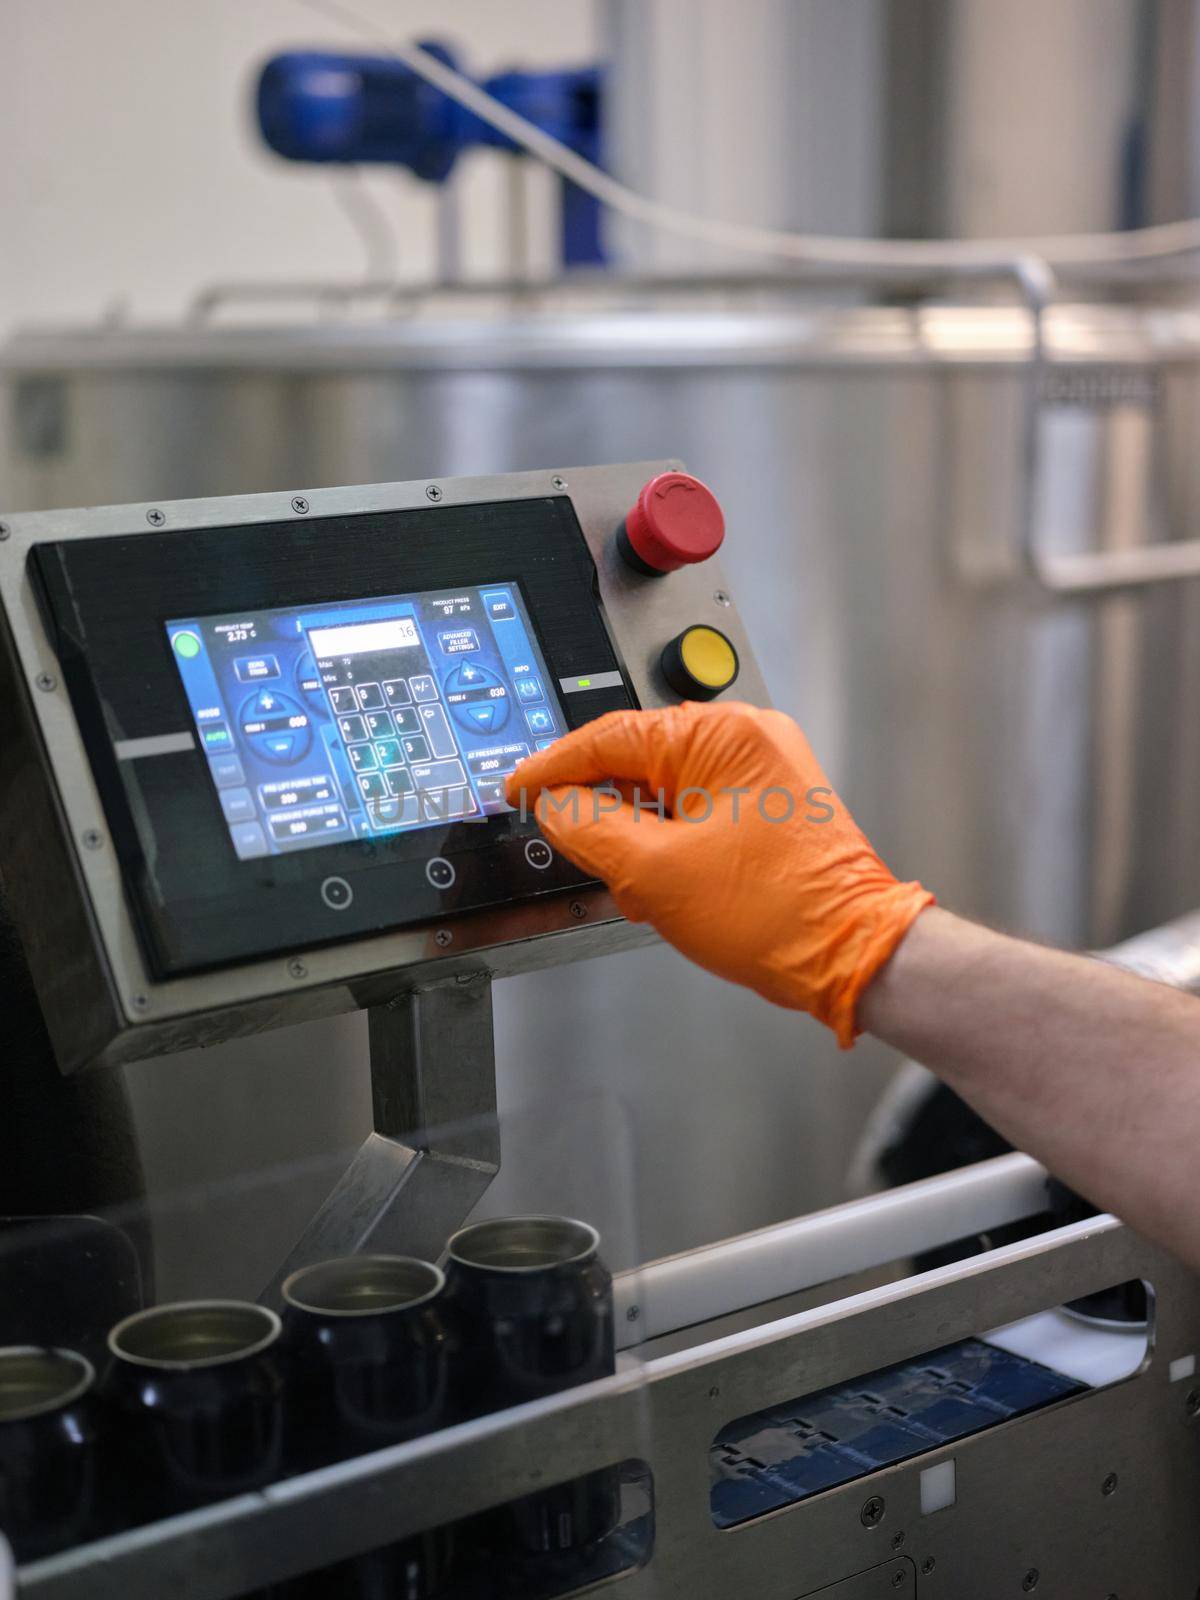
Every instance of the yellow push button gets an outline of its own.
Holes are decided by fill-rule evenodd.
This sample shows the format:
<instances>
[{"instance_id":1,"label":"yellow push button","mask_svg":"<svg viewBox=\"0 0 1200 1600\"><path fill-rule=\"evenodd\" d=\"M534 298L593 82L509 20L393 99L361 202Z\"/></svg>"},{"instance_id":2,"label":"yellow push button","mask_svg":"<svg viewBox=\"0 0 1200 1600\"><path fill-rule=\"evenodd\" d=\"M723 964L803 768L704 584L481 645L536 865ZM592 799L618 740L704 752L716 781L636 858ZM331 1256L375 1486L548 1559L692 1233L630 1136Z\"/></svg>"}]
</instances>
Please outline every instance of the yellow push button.
<instances>
[{"instance_id":1,"label":"yellow push button","mask_svg":"<svg viewBox=\"0 0 1200 1600\"><path fill-rule=\"evenodd\" d=\"M707 700L716 697L736 680L739 669L738 655L730 640L718 630L707 625L693 625L682 632L664 648L661 658L662 670L668 684L684 699Z\"/></svg>"}]
</instances>

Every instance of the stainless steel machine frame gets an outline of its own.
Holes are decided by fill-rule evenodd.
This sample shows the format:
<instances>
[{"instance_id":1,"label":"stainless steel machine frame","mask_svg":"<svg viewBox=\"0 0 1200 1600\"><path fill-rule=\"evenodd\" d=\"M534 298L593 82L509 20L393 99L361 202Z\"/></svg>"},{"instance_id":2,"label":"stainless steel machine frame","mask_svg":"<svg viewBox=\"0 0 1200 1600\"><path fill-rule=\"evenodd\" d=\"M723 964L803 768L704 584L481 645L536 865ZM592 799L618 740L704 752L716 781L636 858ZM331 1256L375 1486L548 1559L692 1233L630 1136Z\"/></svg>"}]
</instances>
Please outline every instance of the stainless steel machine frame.
<instances>
[{"instance_id":1,"label":"stainless steel machine frame","mask_svg":"<svg viewBox=\"0 0 1200 1600\"><path fill-rule=\"evenodd\" d=\"M646 1460L654 1474L655 1540L647 1565L617 1581L628 1600L727 1600L735 1594L780 1600L818 1594L838 1600L877 1600L895 1594L994 1600L1030 1592L1058 1599L1191 1600L1200 1578L1200 1382L1200 1285L1168 1257L1107 1216L1044 1233L942 1268L771 1317L763 1302L827 1280L830 1269L867 1268L1043 1209L1046 1174L1017 1154L653 1265L617 1281L619 1319L628 1332L684 1347L646 1346L612 1378L32 1565L21 1573L21 1594L43 1600L148 1600L169 1592L185 1600L217 1600L626 1458ZM860 1376L1136 1276L1153 1285L1153 1325L1144 1361L1132 1375L723 1532L713 1526L709 1508L709 1445L731 1419ZM921 1475L953 1458L954 1504L922 1512ZM729 1314L755 1305L760 1315L729 1332Z\"/></svg>"}]
</instances>

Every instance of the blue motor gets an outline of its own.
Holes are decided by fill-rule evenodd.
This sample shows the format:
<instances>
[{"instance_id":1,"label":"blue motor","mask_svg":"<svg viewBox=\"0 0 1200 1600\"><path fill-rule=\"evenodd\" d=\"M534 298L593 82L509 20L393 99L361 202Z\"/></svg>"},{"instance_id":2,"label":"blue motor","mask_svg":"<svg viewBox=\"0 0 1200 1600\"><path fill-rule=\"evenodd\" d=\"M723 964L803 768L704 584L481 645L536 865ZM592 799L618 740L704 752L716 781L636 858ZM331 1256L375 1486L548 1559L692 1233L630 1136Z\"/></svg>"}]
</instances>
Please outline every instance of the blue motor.
<instances>
[{"instance_id":1,"label":"blue motor","mask_svg":"<svg viewBox=\"0 0 1200 1600\"><path fill-rule=\"evenodd\" d=\"M405 166L427 181L442 182L448 177L463 143L462 128L467 115L457 105L398 61L378 57L291 51L269 60L262 70L257 88L257 110L260 129L270 149L292 161L356 164L379 163ZM442 45L427 42L422 47L450 67L457 65L451 52Z\"/></svg>"},{"instance_id":2,"label":"blue motor","mask_svg":"<svg viewBox=\"0 0 1200 1600\"><path fill-rule=\"evenodd\" d=\"M303 162L401 165L428 182L441 183L449 178L460 152L484 146L517 152L517 145L393 58L313 52L287 52L270 59L260 73L256 101L259 126L267 146L286 159ZM600 161L603 81L598 67L551 73L512 71L499 74L481 84L495 98L593 163ZM563 259L567 266L602 262L597 202L565 179L562 184ZM422 47L446 65L458 69L453 52L441 43L425 43Z\"/></svg>"}]
</instances>

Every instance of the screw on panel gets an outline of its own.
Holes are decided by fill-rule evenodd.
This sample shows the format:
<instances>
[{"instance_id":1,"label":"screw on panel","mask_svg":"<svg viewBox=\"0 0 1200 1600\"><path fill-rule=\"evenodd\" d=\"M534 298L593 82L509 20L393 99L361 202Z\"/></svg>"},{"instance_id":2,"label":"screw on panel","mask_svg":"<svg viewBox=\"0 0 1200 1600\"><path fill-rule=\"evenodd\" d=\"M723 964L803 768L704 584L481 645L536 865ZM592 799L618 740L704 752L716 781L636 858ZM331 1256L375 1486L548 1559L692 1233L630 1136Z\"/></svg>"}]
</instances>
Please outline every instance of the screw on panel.
<instances>
[{"instance_id":1,"label":"screw on panel","mask_svg":"<svg viewBox=\"0 0 1200 1600\"><path fill-rule=\"evenodd\" d=\"M935 1558L931 1557L927 1557L923 1562L921 1568L922 1575L929 1576L935 1570L936 1564Z\"/></svg>"},{"instance_id":2,"label":"screw on panel","mask_svg":"<svg viewBox=\"0 0 1200 1600\"><path fill-rule=\"evenodd\" d=\"M304 963L298 959L293 959L288 964L287 970L289 974L293 979L299 980L307 977L307 969Z\"/></svg>"},{"instance_id":3,"label":"screw on panel","mask_svg":"<svg viewBox=\"0 0 1200 1600\"><path fill-rule=\"evenodd\" d=\"M896 1572L893 1576L891 1581L893 1588L899 1588L905 1583L905 1572L902 1570Z\"/></svg>"},{"instance_id":4,"label":"screw on panel","mask_svg":"<svg viewBox=\"0 0 1200 1600\"><path fill-rule=\"evenodd\" d=\"M891 1547L895 1550L899 1550L905 1542L906 1536L903 1530L899 1530L893 1536L891 1542Z\"/></svg>"},{"instance_id":5,"label":"screw on panel","mask_svg":"<svg viewBox=\"0 0 1200 1600\"><path fill-rule=\"evenodd\" d=\"M440 501L443 497L443 490L436 484L431 484L426 487L425 492L427 499L435 503Z\"/></svg>"},{"instance_id":6,"label":"screw on panel","mask_svg":"<svg viewBox=\"0 0 1200 1600\"><path fill-rule=\"evenodd\" d=\"M864 1503L860 1513L860 1520L863 1526L870 1528L878 1526L883 1520L885 1513L885 1502L882 1497L873 1496Z\"/></svg>"},{"instance_id":7,"label":"screw on panel","mask_svg":"<svg viewBox=\"0 0 1200 1600\"><path fill-rule=\"evenodd\" d=\"M1024 1576L1022 1580L1022 1588L1024 1592L1029 1592L1036 1588L1040 1579L1040 1572L1036 1569L1029 1569Z\"/></svg>"},{"instance_id":8,"label":"screw on panel","mask_svg":"<svg viewBox=\"0 0 1200 1600\"><path fill-rule=\"evenodd\" d=\"M567 480L560 475L555 475L551 480L554 488L558 490L565 490L568 486Z\"/></svg>"},{"instance_id":9,"label":"screw on panel","mask_svg":"<svg viewBox=\"0 0 1200 1600\"><path fill-rule=\"evenodd\" d=\"M146 520L151 526L160 527L166 523L166 515L160 508L150 508L146 513Z\"/></svg>"},{"instance_id":10,"label":"screw on panel","mask_svg":"<svg viewBox=\"0 0 1200 1600\"><path fill-rule=\"evenodd\" d=\"M82 842L85 848L91 851L99 850L103 844L103 837L99 830L92 828L84 831L82 835Z\"/></svg>"},{"instance_id":11,"label":"screw on panel","mask_svg":"<svg viewBox=\"0 0 1200 1600\"><path fill-rule=\"evenodd\" d=\"M570 914L577 919L584 919L587 915L587 908L581 901L572 901L569 906Z\"/></svg>"},{"instance_id":12,"label":"screw on panel","mask_svg":"<svg viewBox=\"0 0 1200 1600\"><path fill-rule=\"evenodd\" d=\"M708 1390L708 1397L711 1399L719 1398L720 1392L719 1386L715 1385Z\"/></svg>"},{"instance_id":13,"label":"screw on panel","mask_svg":"<svg viewBox=\"0 0 1200 1600\"><path fill-rule=\"evenodd\" d=\"M1193 1390L1188 1393L1185 1403L1186 1414L1190 1418L1194 1418L1200 1415L1200 1390ZM1197 1600L1200 1600L1200 1589L1197 1593Z\"/></svg>"},{"instance_id":14,"label":"screw on panel","mask_svg":"<svg viewBox=\"0 0 1200 1600\"><path fill-rule=\"evenodd\" d=\"M135 1009L143 1012L149 1009L149 1002L148 997L142 994L138 994L133 997L132 1002Z\"/></svg>"},{"instance_id":15,"label":"screw on panel","mask_svg":"<svg viewBox=\"0 0 1200 1600\"><path fill-rule=\"evenodd\" d=\"M637 1321L640 1316L640 1307L636 1305L631 1305L626 1312L626 1320L632 1323Z\"/></svg>"},{"instance_id":16,"label":"screw on panel","mask_svg":"<svg viewBox=\"0 0 1200 1600\"><path fill-rule=\"evenodd\" d=\"M47 672L43 672L36 677L35 682L38 689L44 692L50 692L56 689L57 685L57 680L53 675Z\"/></svg>"},{"instance_id":17,"label":"screw on panel","mask_svg":"<svg viewBox=\"0 0 1200 1600\"><path fill-rule=\"evenodd\" d=\"M292 509L298 514L304 514L308 512L309 508L309 502L304 496L294 496L291 501Z\"/></svg>"},{"instance_id":18,"label":"screw on panel","mask_svg":"<svg viewBox=\"0 0 1200 1600\"><path fill-rule=\"evenodd\" d=\"M434 941L438 946L443 948L449 945L452 941L453 935L448 929L438 929L434 936Z\"/></svg>"},{"instance_id":19,"label":"screw on panel","mask_svg":"<svg viewBox=\"0 0 1200 1600\"><path fill-rule=\"evenodd\" d=\"M720 606L727 607L732 604L730 595L725 590L718 590L714 592L713 599Z\"/></svg>"},{"instance_id":20,"label":"screw on panel","mask_svg":"<svg viewBox=\"0 0 1200 1600\"><path fill-rule=\"evenodd\" d=\"M1114 1473L1109 1473L1102 1482L1101 1487L1102 1494L1107 1497L1112 1495L1116 1490L1118 1486L1118 1476Z\"/></svg>"}]
</instances>

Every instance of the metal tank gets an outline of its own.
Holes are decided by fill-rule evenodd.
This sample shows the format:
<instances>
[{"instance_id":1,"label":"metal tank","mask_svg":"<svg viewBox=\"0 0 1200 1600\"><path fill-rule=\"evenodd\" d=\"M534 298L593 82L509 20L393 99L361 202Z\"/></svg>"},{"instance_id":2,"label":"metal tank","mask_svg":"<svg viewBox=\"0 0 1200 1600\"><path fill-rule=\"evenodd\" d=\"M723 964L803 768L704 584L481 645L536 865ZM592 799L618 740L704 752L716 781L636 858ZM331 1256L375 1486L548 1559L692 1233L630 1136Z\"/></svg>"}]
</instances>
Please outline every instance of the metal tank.
<instances>
[{"instance_id":1,"label":"metal tank","mask_svg":"<svg viewBox=\"0 0 1200 1600\"><path fill-rule=\"evenodd\" d=\"M402 319L255 327L214 325L24 333L2 357L7 418L0 448L0 505L11 509L263 490L677 455L713 485L728 513L726 565L776 703L798 716L857 817L899 874L922 878L948 907L1071 945L1103 945L1191 909L1200 899L1200 714L1200 586L1193 578L1113 584L1109 566L1054 567L1069 554L1118 551L1124 577L1142 578L1139 552L1186 537L1197 524L1200 312L1181 305L1057 305L1046 314L1044 368L1036 370L1029 315L1004 304L818 307L748 286L736 291L556 290L503 302L466 295L413 304ZM497 985L497 1055L503 1105L530 1107L508 1152L511 1174L540 1139L570 1159L572 1100L602 1087L622 1102L644 1220L637 1253L648 1258L806 1211L843 1195L848 1158L892 1060L870 1041L842 1058L818 1026L711 978L658 948ZM365 1025L356 1017L129 1069L151 1188L197 1184L354 1145L370 1126ZM330 1176L321 1162L301 1173L248 1230L232 1197L202 1231L181 1215L158 1236L163 1290L187 1292L221 1249L228 1288L253 1290L291 1243ZM516 1193L503 1172L487 1204L496 1212ZM1058 595L1036 577L1066 571L1074 590Z\"/></svg>"}]
</instances>

